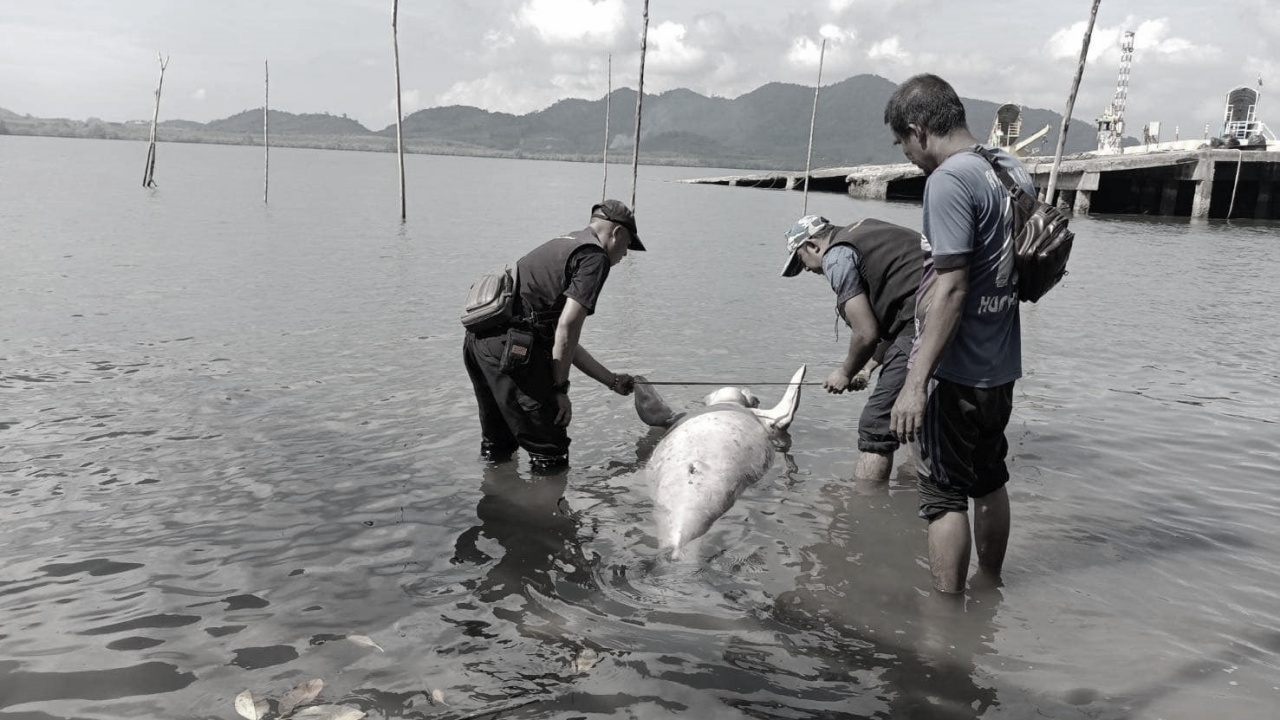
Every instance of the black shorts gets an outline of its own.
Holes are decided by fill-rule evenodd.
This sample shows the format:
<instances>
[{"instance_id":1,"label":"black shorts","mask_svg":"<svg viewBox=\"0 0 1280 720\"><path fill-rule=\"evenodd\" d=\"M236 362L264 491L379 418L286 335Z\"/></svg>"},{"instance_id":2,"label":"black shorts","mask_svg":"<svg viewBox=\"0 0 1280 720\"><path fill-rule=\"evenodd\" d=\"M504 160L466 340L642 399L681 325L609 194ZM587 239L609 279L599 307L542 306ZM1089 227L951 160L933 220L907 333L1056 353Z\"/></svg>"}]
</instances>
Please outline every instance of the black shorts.
<instances>
[{"instance_id":1,"label":"black shorts","mask_svg":"<svg viewBox=\"0 0 1280 720\"><path fill-rule=\"evenodd\" d=\"M936 379L931 381L919 446L919 516L929 521L948 511L968 512L970 498L981 498L1005 486L1009 478L1005 460L1008 448L1005 432L1011 413L1014 382L991 388L976 388Z\"/></svg>"}]
</instances>

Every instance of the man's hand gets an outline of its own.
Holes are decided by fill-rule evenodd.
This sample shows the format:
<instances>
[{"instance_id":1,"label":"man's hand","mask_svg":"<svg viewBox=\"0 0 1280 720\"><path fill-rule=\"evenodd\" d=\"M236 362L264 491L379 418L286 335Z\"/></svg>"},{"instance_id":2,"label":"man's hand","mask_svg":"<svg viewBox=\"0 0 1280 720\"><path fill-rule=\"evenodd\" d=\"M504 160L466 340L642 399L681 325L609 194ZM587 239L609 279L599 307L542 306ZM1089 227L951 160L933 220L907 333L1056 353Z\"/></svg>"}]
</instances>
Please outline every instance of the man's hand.
<instances>
[{"instance_id":1,"label":"man's hand","mask_svg":"<svg viewBox=\"0 0 1280 720\"><path fill-rule=\"evenodd\" d=\"M850 388L851 379L845 374L842 368L837 368L828 375L823 384L824 389L829 393L834 394L841 394Z\"/></svg>"},{"instance_id":2,"label":"man's hand","mask_svg":"<svg viewBox=\"0 0 1280 720\"><path fill-rule=\"evenodd\" d=\"M856 391L864 390L868 386L869 380L869 375L865 372L860 372L851 379L849 389Z\"/></svg>"},{"instance_id":3,"label":"man's hand","mask_svg":"<svg viewBox=\"0 0 1280 720\"><path fill-rule=\"evenodd\" d=\"M904 443L918 440L922 429L924 412L926 401L926 394L923 388L916 388L904 387L900 393L891 411L890 426L891 431L899 441Z\"/></svg>"},{"instance_id":4,"label":"man's hand","mask_svg":"<svg viewBox=\"0 0 1280 720\"><path fill-rule=\"evenodd\" d=\"M556 426L567 427L571 421L572 411L572 405L567 393L557 393L555 397L557 405L557 413L555 419Z\"/></svg>"},{"instance_id":5,"label":"man's hand","mask_svg":"<svg viewBox=\"0 0 1280 720\"><path fill-rule=\"evenodd\" d=\"M634 389L634 378L628 374L616 374L614 382L611 388L615 393L625 396L631 394Z\"/></svg>"}]
</instances>

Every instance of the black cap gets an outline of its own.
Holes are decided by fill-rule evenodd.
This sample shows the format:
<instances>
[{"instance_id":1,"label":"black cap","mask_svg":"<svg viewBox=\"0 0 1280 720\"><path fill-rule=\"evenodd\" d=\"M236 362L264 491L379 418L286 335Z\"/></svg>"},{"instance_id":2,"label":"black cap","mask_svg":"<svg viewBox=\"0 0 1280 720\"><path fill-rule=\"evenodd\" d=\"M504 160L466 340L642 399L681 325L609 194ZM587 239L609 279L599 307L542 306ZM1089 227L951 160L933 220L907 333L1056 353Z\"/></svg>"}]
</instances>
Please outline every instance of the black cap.
<instances>
[{"instance_id":1,"label":"black cap","mask_svg":"<svg viewBox=\"0 0 1280 720\"><path fill-rule=\"evenodd\" d=\"M628 246L628 250L637 251L645 251L646 249L639 238L634 215L630 209L621 201L610 199L593 206L591 212L591 217L602 219L619 224L628 229L631 236L631 240Z\"/></svg>"}]
</instances>

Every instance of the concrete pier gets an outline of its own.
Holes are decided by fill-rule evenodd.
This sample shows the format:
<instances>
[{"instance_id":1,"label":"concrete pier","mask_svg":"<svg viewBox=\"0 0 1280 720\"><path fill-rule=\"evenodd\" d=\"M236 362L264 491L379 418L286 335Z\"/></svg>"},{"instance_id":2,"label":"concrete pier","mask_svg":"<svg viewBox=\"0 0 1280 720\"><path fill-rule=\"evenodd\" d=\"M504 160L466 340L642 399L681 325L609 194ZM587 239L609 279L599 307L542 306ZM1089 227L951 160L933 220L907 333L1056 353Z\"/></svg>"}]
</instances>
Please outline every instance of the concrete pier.
<instances>
[{"instance_id":1,"label":"concrete pier","mask_svg":"<svg viewBox=\"0 0 1280 720\"><path fill-rule=\"evenodd\" d=\"M1280 151L1221 149L1198 149L1099 155L1080 155L1063 158L1059 168L1055 202L1077 214L1139 214L1207 218L1280 219ZM922 199L925 180L922 171L908 163L887 165L816 169L808 174L810 192L839 192L865 199ZM776 172L694 179L685 182L774 189L803 190L805 172ZM1052 158L1030 157L1022 160L1043 196L1052 167Z\"/></svg>"}]
</instances>

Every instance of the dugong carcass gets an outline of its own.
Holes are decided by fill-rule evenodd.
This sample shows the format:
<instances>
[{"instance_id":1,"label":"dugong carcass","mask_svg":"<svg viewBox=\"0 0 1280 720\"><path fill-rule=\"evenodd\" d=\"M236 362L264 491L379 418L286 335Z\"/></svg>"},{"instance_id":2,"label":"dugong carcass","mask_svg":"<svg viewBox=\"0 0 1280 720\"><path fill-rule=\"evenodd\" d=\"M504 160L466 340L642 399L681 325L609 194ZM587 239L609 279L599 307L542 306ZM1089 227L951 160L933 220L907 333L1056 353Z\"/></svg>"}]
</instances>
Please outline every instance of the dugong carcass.
<instances>
[{"instance_id":1,"label":"dugong carcass","mask_svg":"<svg viewBox=\"0 0 1280 720\"><path fill-rule=\"evenodd\" d=\"M746 487L761 478L772 462L775 440L792 422L800 398L800 385L807 367L802 365L792 378L781 402L771 410L757 409L758 401L749 391L727 386L707 396L705 407L686 413L673 412L653 388L638 375L634 394L638 416L649 425L671 428L658 444L648 462L647 471L655 509L660 548L670 548L675 555L683 545L707 532L713 522L728 510Z\"/></svg>"}]
</instances>

